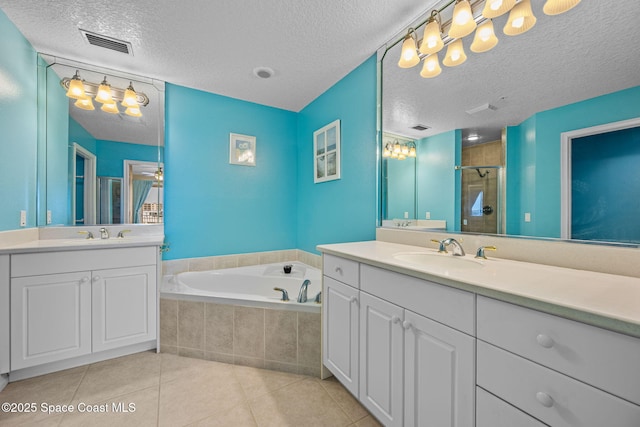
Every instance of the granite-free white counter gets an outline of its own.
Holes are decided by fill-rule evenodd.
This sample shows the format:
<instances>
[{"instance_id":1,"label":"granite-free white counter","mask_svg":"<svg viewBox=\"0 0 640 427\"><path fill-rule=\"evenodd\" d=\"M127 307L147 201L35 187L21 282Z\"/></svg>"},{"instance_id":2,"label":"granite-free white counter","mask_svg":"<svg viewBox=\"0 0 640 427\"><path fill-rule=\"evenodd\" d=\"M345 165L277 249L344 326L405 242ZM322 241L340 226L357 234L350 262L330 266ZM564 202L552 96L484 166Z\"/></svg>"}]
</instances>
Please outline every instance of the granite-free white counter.
<instances>
[{"instance_id":1,"label":"granite-free white counter","mask_svg":"<svg viewBox=\"0 0 640 427\"><path fill-rule=\"evenodd\" d=\"M634 336L640 337L640 279L638 278L501 259L491 258L488 251L489 260L475 260L482 265L476 268L455 267L451 259L438 264L438 257L453 257L445 254L438 255L435 249L378 241L367 241L339 244L320 245L317 249L322 252L446 285L579 321ZM433 263L416 263L398 260L393 256L399 253L433 253ZM473 259L472 255L465 258Z\"/></svg>"},{"instance_id":2,"label":"granite-free white counter","mask_svg":"<svg viewBox=\"0 0 640 427\"><path fill-rule=\"evenodd\" d=\"M16 245L0 248L0 254L32 253L37 252L66 251L131 247L154 246L159 246L163 244L164 236L129 236L122 238L113 237L108 239L93 238L95 239L78 238L68 239L55 239L35 240Z\"/></svg>"}]
</instances>

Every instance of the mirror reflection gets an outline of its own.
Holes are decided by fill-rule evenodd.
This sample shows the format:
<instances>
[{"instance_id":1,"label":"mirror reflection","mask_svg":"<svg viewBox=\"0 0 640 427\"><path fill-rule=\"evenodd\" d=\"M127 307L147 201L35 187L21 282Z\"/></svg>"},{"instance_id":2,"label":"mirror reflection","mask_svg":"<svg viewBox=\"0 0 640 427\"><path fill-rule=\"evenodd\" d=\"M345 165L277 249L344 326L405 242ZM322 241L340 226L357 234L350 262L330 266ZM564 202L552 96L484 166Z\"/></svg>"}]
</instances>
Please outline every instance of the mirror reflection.
<instances>
[{"instance_id":1,"label":"mirror reflection","mask_svg":"<svg viewBox=\"0 0 640 427\"><path fill-rule=\"evenodd\" d=\"M632 18L640 13L640 5L630 0L612 3L582 2L569 12L555 16L544 15L541 4L533 4L533 12L537 18L535 26L524 34L509 37L502 32L509 14L492 19L499 41L496 47L482 54L467 50L475 34L461 38L468 58L463 64L453 67L444 66L438 77L422 78L420 72L424 61L411 68L400 68L398 64L404 35L386 49L381 64L382 138L403 138L416 144L417 156L413 161L382 157L382 184L381 197L383 226L409 226L421 228L443 228L433 220L444 221L444 229L453 232L473 232L617 242L640 242L635 224L629 217L639 209L633 203L640 191L640 177L636 169L617 167L595 177L591 173L602 169L604 146L614 147L606 158L630 159L637 154L629 148L637 138L632 130L640 125L635 119L640 117L640 56L628 54L635 51L634 41L640 33ZM578 138L593 135L590 149L579 150L580 164L591 164L591 168L579 167L571 153L578 150ZM416 20L416 37L420 43L429 14ZM626 135L618 134L614 137L620 144L611 145L609 132L630 129ZM633 33L621 38L610 29L623 27ZM443 35L447 34L450 17L443 12ZM484 1L474 2L474 15L480 15ZM447 47L439 53L441 63ZM625 218L613 214L623 210Z\"/></svg>"},{"instance_id":2,"label":"mirror reflection","mask_svg":"<svg viewBox=\"0 0 640 427\"><path fill-rule=\"evenodd\" d=\"M41 202L38 217L39 225L146 224L163 223L163 194L164 86L162 82L43 55L46 65L42 67L44 76L39 82L46 82L46 138L45 155L39 171L43 179L39 180ZM73 96L74 85L86 91L84 95Z\"/></svg>"}]
</instances>

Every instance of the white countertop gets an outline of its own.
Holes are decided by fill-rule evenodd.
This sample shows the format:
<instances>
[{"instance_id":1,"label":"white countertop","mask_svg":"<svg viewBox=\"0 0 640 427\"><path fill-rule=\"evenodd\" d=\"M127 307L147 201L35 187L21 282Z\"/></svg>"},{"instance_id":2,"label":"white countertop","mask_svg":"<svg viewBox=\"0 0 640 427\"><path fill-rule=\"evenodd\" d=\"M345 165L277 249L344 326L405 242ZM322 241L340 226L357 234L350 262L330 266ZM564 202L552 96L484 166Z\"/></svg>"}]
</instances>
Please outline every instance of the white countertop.
<instances>
[{"instance_id":1,"label":"white countertop","mask_svg":"<svg viewBox=\"0 0 640 427\"><path fill-rule=\"evenodd\" d=\"M164 236L160 235L152 236L127 236L123 238L114 237L107 239L93 238L95 239L87 239L82 237L63 239L49 239L33 240L18 244L7 246L0 248L0 254L9 254L60 251L70 251L103 248L118 248L148 246L159 246L163 244Z\"/></svg>"},{"instance_id":2,"label":"white countertop","mask_svg":"<svg viewBox=\"0 0 640 427\"><path fill-rule=\"evenodd\" d=\"M640 279L636 278L494 258L487 252L488 260L476 260L468 254L460 263L476 262L480 265L455 266L452 259L440 263L438 257L454 257L450 254L440 254L434 249L377 241L368 241L317 246L321 252L338 256L405 274L488 296L635 336L640 337ZM428 253L433 255L433 262L417 263L398 260L393 256L399 253Z\"/></svg>"}]
</instances>

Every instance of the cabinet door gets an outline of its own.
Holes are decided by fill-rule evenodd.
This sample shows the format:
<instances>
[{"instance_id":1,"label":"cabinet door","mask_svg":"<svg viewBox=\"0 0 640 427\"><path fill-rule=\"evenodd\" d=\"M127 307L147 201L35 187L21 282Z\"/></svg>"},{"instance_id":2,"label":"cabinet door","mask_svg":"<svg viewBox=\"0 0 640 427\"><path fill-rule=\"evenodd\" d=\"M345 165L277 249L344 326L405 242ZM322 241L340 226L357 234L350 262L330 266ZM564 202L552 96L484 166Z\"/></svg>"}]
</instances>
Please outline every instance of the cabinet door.
<instances>
[{"instance_id":1,"label":"cabinet door","mask_svg":"<svg viewBox=\"0 0 640 427\"><path fill-rule=\"evenodd\" d=\"M405 342L405 425L413 426L465 427L474 425L475 391L475 338L409 311L406 311L403 325L406 329Z\"/></svg>"},{"instance_id":2,"label":"cabinet door","mask_svg":"<svg viewBox=\"0 0 640 427\"><path fill-rule=\"evenodd\" d=\"M349 286L328 277L324 275L323 308L323 363L354 396L358 397L358 339L359 327L358 304L359 291Z\"/></svg>"},{"instance_id":3,"label":"cabinet door","mask_svg":"<svg viewBox=\"0 0 640 427\"><path fill-rule=\"evenodd\" d=\"M91 294L90 271L65 274L56 274L15 278L11 279L11 369L15 370L91 353Z\"/></svg>"},{"instance_id":4,"label":"cabinet door","mask_svg":"<svg viewBox=\"0 0 640 427\"><path fill-rule=\"evenodd\" d=\"M93 352L96 352L156 339L156 266L143 266L138 267L93 271L92 283Z\"/></svg>"},{"instance_id":5,"label":"cabinet door","mask_svg":"<svg viewBox=\"0 0 640 427\"><path fill-rule=\"evenodd\" d=\"M402 325L404 310L400 307L365 293L361 291L360 298L360 400L367 409L387 426L403 426L403 357L404 343L403 339L404 331Z\"/></svg>"}]
</instances>

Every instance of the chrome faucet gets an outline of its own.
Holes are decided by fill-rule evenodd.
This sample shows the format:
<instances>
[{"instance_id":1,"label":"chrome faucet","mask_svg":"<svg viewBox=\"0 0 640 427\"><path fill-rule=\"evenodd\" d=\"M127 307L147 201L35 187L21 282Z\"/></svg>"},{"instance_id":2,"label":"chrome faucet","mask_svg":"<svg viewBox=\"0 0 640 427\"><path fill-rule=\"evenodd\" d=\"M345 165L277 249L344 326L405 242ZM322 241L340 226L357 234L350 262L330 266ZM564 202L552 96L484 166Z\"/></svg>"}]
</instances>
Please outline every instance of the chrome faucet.
<instances>
[{"instance_id":1,"label":"chrome faucet","mask_svg":"<svg viewBox=\"0 0 640 427\"><path fill-rule=\"evenodd\" d=\"M476 254L475 258L487 259L486 254L485 256L485 251L488 250L496 251L497 250L496 246L490 245L492 246L482 246L478 248Z\"/></svg>"},{"instance_id":2,"label":"chrome faucet","mask_svg":"<svg viewBox=\"0 0 640 427\"><path fill-rule=\"evenodd\" d=\"M450 244L453 248L453 256L465 256L464 250L460 243L454 238L448 238L441 240L432 240L432 242L440 244L439 245L438 253L448 253L447 248Z\"/></svg>"},{"instance_id":3,"label":"chrome faucet","mask_svg":"<svg viewBox=\"0 0 640 427\"><path fill-rule=\"evenodd\" d=\"M109 235L108 231L105 227L101 227L99 231L100 231L101 239L109 239Z\"/></svg>"},{"instance_id":4,"label":"chrome faucet","mask_svg":"<svg viewBox=\"0 0 640 427\"><path fill-rule=\"evenodd\" d=\"M302 283L297 300L298 303L303 303L307 302L307 289L310 284L311 284L310 280L307 279Z\"/></svg>"},{"instance_id":5,"label":"chrome faucet","mask_svg":"<svg viewBox=\"0 0 640 427\"><path fill-rule=\"evenodd\" d=\"M322 300L322 291L319 291L317 295L315 296L314 301L317 304L321 304Z\"/></svg>"},{"instance_id":6,"label":"chrome faucet","mask_svg":"<svg viewBox=\"0 0 640 427\"><path fill-rule=\"evenodd\" d=\"M284 289L278 287L274 287L273 290L277 291L282 292L282 296L281 301L289 301L288 292Z\"/></svg>"}]
</instances>

